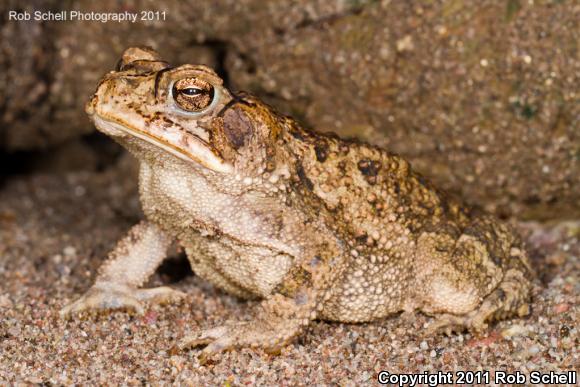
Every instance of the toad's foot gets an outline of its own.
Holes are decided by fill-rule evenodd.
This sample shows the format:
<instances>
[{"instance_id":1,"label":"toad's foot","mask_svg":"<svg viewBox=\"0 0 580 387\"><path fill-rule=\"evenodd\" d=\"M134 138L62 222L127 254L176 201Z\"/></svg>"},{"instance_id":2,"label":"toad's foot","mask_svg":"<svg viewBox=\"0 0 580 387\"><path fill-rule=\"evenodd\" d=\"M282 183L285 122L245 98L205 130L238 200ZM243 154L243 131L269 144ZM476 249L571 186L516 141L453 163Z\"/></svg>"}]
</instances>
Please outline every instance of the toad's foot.
<instances>
[{"instance_id":1,"label":"toad's foot","mask_svg":"<svg viewBox=\"0 0 580 387\"><path fill-rule=\"evenodd\" d=\"M438 315L436 321L429 326L426 333L428 335L439 332L445 332L448 336L453 332L461 332L465 330L476 332L481 332L487 328L487 322L494 320L504 319L510 316L514 316L523 317L529 314L530 310L529 303L529 292L530 282L522 278L519 272L508 271L504 279L496 289L484 299L481 305L475 310L463 315L444 314Z\"/></svg>"},{"instance_id":2,"label":"toad's foot","mask_svg":"<svg viewBox=\"0 0 580 387\"><path fill-rule=\"evenodd\" d=\"M229 321L222 325L214 328L203 330L198 333L185 337L178 346L183 349L190 347L205 346L199 356L200 363L204 363L213 355L231 349L245 347L261 348L270 353L276 353L293 339L315 317L309 305L302 303L296 304L294 299L287 298L278 294L269 299L262 302L260 306L261 310L255 320L244 322Z\"/></svg>"},{"instance_id":3,"label":"toad's foot","mask_svg":"<svg viewBox=\"0 0 580 387\"><path fill-rule=\"evenodd\" d=\"M448 314L437 316L437 320L429 326L426 331L426 336L430 336L442 332L449 336L451 336L453 332L460 333L466 330L477 332L481 332L487 328L487 324L481 315L474 315L470 314L463 316L459 316Z\"/></svg>"},{"instance_id":4,"label":"toad's foot","mask_svg":"<svg viewBox=\"0 0 580 387\"><path fill-rule=\"evenodd\" d=\"M436 321L431 324L427 329L426 333L427 337L440 332L443 332L449 336L454 332L460 333L466 330L469 331L478 333L484 331L488 326L487 321L489 321L495 317L498 319L502 319L508 316L515 315L518 317L524 317L528 315L530 310L528 304L523 304L513 313L501 317L493 312L487 312L483 310L479 310L460 316L448 314L437 316Z\"/></svg>"},{"instance_id":5,"label":"toad's foot","mask_svg":"<svg viewBox=\"0 0 580 387\"><path fill-rule=\"evenodd\" d=\"M206 346L198 356L201 365L205 363L211 356L220 352L236 348L245 347L261 348L270 353L276 353L300 332L301 323L288 321L274 323L261 320L260 321L238 322L228 322L223 325L208 329L202 330L196 334L187 336L179 342L179 347L183 349L191 347Z\"/></svg>"},{"instance_id":6,"label":"toad's foot","mask_svg":"<svg viewBox=\"0 0 580 387\"><path fill-rule=\"evenodd\" d=\"M60 317L67 317L74 314L89 310L100 311L118 309L123 309L130 310L138 314L143 314L142 302L158 303L160 304L174 302L182 299L185 295L184 293L164 286L155 288L145 289L135 289L125 285L106 283L97 283L79 299L63 308L60 312Z\"/></svg>"}]
</instances>

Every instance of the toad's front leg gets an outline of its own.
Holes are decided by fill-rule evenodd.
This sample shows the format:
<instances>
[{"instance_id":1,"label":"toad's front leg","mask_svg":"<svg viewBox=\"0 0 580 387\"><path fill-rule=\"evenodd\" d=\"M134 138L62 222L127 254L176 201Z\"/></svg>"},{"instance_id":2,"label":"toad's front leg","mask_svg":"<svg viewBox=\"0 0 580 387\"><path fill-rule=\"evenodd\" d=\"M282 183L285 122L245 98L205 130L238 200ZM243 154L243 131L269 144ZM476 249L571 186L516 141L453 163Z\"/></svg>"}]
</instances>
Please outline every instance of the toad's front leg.
<instances>
[{"instance_id":1,"label":"toad's front leg","mask_svg":"<svg viewBox=\"0 0 580 387\"><path fill-rule=\"evenodd\" d=\"M212 355L226 350L243 347L262 348L269 352L275 352L287 344L296 336L316 317L316 298L312 291L305 291L292 298L277 294L263 301L260 305L256 318L250 321L228 321L223 325L201 331L195 334L185 337L180 344L181 348L205 346L198 358L202 364Z\"/></svg>"},{"instance_id":2,"label":"toad's front leg","mask_svg":"<svg viewBox=\"0 0 580 387\"><path fill-rule=\"evenodd\" d=\"M165 287L160 287L148 289L138 289L152 274L166 256L167 250L171 242L171 238L157 226L147 221L143 221L132 228L126 237L121 240L110 254L107 262L100 268L95 284L79 299L63 308L60 313L62 317L87 310L129 309L139 313L143 312L142 302L147 301L160 303L173 301L183 297L184 293Z\"/></svg>"}]
</instances>

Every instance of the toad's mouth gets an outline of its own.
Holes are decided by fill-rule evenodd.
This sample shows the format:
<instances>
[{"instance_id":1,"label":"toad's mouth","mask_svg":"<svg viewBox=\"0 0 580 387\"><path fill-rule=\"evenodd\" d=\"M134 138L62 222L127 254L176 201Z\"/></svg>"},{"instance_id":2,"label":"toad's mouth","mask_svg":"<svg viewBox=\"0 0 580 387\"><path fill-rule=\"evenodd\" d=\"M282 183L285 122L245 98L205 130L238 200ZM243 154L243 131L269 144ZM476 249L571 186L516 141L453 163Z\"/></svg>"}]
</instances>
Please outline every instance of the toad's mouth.
<instances>
[{"instance_id":1,"label":"toad's mouth","mask_svg":"<svg viewBox=\"0 0 580 387\"><path fill-rule=\"evenodd\" d=\"M113 136L121 136L125 134L139 139L155 146L178 158L188 162L194 162L216 172L225 173L231 173L233 169L232 165L226 162L212 152L209 148L209 144L197 137L191 141L187 141L187 149L176 145L171 142L166 140L151 133L143 131L117 118L110 117L95 112L89 115L97 128L106 134Z\"/></svg>"}]
</instances>

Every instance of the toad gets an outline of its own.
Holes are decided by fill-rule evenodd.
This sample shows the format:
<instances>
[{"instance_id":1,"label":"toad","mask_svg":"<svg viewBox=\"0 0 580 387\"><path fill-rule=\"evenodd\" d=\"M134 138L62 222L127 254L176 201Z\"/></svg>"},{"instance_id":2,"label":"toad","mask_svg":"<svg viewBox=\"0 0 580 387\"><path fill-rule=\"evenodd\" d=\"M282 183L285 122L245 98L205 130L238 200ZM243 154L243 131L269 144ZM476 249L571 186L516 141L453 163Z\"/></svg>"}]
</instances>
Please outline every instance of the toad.
<instances>
[{"instance_id":1,"label":"toad","mask_svg":"<svg viewBox=\"0 0 580 387\"><path fill-rule=\"evenodd\" d=\"M194 332L181 340L182 347L203 346L202 357L233 348L247 346L275 350L290 342L316 319L352 323L377 320L399 312L421 312L434 317L431 330L483 330L490 321L528 314L532 275L526 252L515 233L491 215L477 214L430 185L403 158L378 147L309 130L248 93L233 93L213 70L201 65L171 66L152 49L135 47L125 50L117 69L105 75L85 108L96 128L121 144L140 161L139 192L145 219L133 227L112 251L86 294L62 310L63 317L87 310L131 309L141 313L145 302L170 302L184 295L168 287L141 288L165 258L169 246L175 241L184 248L194 273L227 292L245 299L261 299L256 318L250 321L228 321L219 326Z\"/></svg>"}]
</instances>

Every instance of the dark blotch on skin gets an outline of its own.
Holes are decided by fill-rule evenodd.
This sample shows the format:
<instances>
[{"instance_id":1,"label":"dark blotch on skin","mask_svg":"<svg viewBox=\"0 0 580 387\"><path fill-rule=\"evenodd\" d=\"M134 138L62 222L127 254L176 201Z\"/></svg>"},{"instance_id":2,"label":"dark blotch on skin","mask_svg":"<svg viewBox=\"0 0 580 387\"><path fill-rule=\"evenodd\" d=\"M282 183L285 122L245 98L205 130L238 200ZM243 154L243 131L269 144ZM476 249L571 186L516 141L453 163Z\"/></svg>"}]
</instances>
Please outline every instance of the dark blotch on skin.
<instances>
[{"instance_id":1,"label":"dark blotch on skin","mask_svg":"<svg viewBox=\"0 0 580 387\"><path fill-rule=\"evenodd\" d=\"M381 167L381 163L380 162L368 159L361 159L358 164L358 168L363 175L371 177L376 176Z\"/></svg>"},{"instance_id":2,"label":"dark blotch on skin","mask_svg":"<svg viewBox=\"0 0 580 387\"><path fill-rule=\"evenodd\" d=\"M296 168L297 168L297 173L299 177L301 182L311 191L313 190L314 186L311 180L307 177L303 168L301 164L298 164Z\"/></svg>"},{"instance_id":3,"label":"dark blotch on skin","mask_svg":"<svg viewBox=\"0 0 580 387\"><path fill-rule=\"evenodd\" d=\"M328 156L328 145L324 143L317 143L314 148L317 160L322 163L322 162L326 161L326 160Z\"/></svg>"},{"instance_id":4,"label":"dark blotch on skin","mask_svg":"<svg viewBox=\"0 0 580 387\"><path fill-rule=\"evenodd\" d=\"M363 234L363 235L358 236L355 238L358 244L366 244L366 242L368 238L367 234Z\"/></svg>"},{"instance_id":5,"label":"dark blotch on skin","mask_svg":"<svg viewBox=\"0 0 580 387\"><path fill-rule=\"evenodd\" d=\"M491 258L494 263L499 267L502 267L503 261L501 257L495 254L491 253Z\"/></svg>"},{"instance_id":6,"label":"dark blotch on skin","mask_svg":"<svg viewBox=\"0 0 580 387\"><path fill-rule=\"evenodd\" d=\"M401 192L400 187L398 182L394 182L394 191L398 196Z\"/></svg>"},{"instance_id":7,"label":"dark blotch on skin","mask_svg":"<svg viewBox=\"0 0 580 387\"><path fill-rule=\"evenodd\" d=\"M224 122L224 132L228 140L236 150L246 144L254 129L250 119L247 117L241 109L234 107L226 111L223 118Z\"/></svg>"},{"instance_id":8,"label":"dark blotch on skin","mask_svg":"<svg viewBox=\"0 0 580 387\"><path fill-rule=\"evenodd\" d=\"M502 302L506 300L507 297L505 291L503 289L499 288L495 291L497 291L498 297Z\"/></svg>"},{"instance_id":9,"label":"dark blotch on skin","mask_svg":"<svg viewBox=\"0 0 580 387\"><path fill-rule=\"evenodd\" d=\"M301 292L297 294L296 295L294 298L296 306L297 305L305 305L308 301L308 295L305 293Z\"/></svg>"},{"instance_id":10,"label":"dark blotch on skin","mask_svg":"<svg viewBox=\"0 0 580 387\"><path fill-rule=\"evenodd\" d=\"M319 256L314 256L309 263L310 266L313 267L317 267L322 261L321 257Z\"/></svg>"},{"instance_id":11,"label":"dark blotch on skin","mask_svg":"<svg viewBox=\"0 0 580 387\"><path fill-rule=\"evenodd\" d=\"M302 134L298 131L296 130L289 130L290 134L296 139L300 140L301 141L305 141L305 139Z\"/></svg>"}]
</instances>

